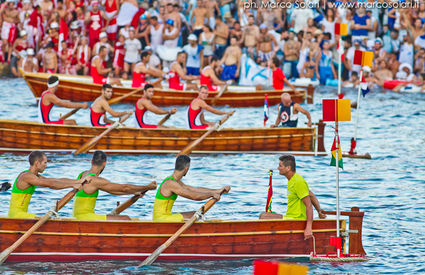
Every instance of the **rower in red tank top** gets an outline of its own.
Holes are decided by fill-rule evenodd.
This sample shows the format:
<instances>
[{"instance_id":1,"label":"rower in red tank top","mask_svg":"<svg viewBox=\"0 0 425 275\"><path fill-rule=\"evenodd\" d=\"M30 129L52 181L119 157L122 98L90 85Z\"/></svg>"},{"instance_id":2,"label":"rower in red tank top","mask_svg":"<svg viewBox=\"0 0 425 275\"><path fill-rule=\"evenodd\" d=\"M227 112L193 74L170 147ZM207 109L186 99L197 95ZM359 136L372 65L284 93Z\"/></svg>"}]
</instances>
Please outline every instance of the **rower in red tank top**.
<instances>
[{"instance_id":1,"label":"rower in red tank top","mask_svg":"<svg viewBox=\"0 0 425 275\"><path fill-rule=\"evenodd\" d=\"M151 53L150 51L143 51L141 55L141 62L137 63L134 68L133 73L133 78L132 87L137 88L142 87L145 85L146 81L146 76L148 75L159 78L162 78L163 74L164 73L160 70L152 67L149 67L148 64L150 59Z\"/></svg>"},{"instance_id":2,"label":"rower in red tank top","mask_svg":"<svg viewBox=\"0 0 425 275\"><path fill-rule=\"evenodd\" d=\"M183 66L186 62L186 53L184 52L179 52L176 61L171 64L170 69L169 75L171 75L172 76L168 79L169 83L169 87L170 89L181 90L197 90L198 88L196 84L194 83L190 83L191 81L199 79L199 76L197 76L187 75ZM180 82L180 79L181 79L187 82L184 83Z\"/></svg>"},{"instance_id":3,"label":"rower in red tank top","mask_svg":"<svg viewBox=\"0 0 425 275\"><path fill-rule=\"evenodd\" d=\"M146 84L143 89L144 90L143 97L138 100L136 104L136 109L135 113L136 121L136 127L141 128L164 128L164 126L158 125L148 124L147 119L148 113L151 112L157 114L175 114L178 109L174 108L169 111L167 111L153 104L151 100L154 94L154 87L150 84Z\"/></svg>"},{"instance_id":4,"label":"rower in red tank top","mask_svg":"<svg viewBox=\"0 0 425 275\"><path fill-rule=\"evenodd\" d=\"M218 63L218 61L217 57L213 57L210 64L202 69L200 77L200 84L208 87L209 91L217 91L219 87L215 86L218 85L225 85L226 83L218 79L214 71Z\"/></svg>"},{"instance_id":5,"label":"rower in red tank top","mask_svg":"<svg viewBox=\"0 0 425 275\"><path fill-rule=\"evenodd\" d=\"M108 102L112 97L113 93L112 86L108 84L104 84L101 89L102 95L95 100L91 106L90 111L90 121L92 126L99 127L105 127L116 122L111 120L106 117L106 112L110 114L114 117L118 117L120 118L127 114L132 114L134 111L119 112L115 112L110 106Z\"/></svg>"},{"instance_id":6,"label":"rower in red tank top","mask_svg":"<svg viewBox=\"0 0 425 275\"><path fill-rule=\"evenodd\" d=\"M68 101L62 100L55 95L56 90L57 91L59 83L59 80L57 76L50 76L48 80L48 90L42 93L39 103L38 110L39 108L38 118L39 116L39 122L49 124L59 124L72 125L76 125L76 120L63 120L53 121L50 116L50 113L54 105L57 105L62 107L71 108L84 108L84 109L88 108L88 103L76 103Z\"/></svg>"},{"instance_id":7,"label":"rower in red tank top","mask_svg":"<svg viewBox=\"0 0 425 275\"><path fill-rule=\"evenodd\" d=\"M205 120L204 115L204 110L211 112L218 115L229 115L234 112L224 112L214 108L208 105L205 101L208 97L208 87L203 85L199 88L198 97L193 100L190 104L188 108L187 117L187 124L190 129L205 129L215 124L215 123Z\"/></svg>"}]
</instances>

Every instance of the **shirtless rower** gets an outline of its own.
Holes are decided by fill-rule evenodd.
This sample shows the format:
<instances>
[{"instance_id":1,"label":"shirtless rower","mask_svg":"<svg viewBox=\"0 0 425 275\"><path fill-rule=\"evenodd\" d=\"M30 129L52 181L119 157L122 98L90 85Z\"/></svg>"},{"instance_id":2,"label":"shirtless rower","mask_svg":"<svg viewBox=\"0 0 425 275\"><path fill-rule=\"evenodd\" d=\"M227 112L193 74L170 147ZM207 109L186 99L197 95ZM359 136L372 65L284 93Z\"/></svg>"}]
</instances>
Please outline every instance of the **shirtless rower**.
<instances>
[{"instance_id":1,"label":"shirtless rower","mask_svg":"<svg viewBox=\"0 0 425 275\"><path fill-rule=\"evenodd\" d=\"M88 103L86 102L82 103L78 103L60 99L55 94L58 88L59 80L57 76L50 76L48 79L48 90L42 93L40 99L38 108L39 108L38 116L39 118L39 122L49 124L77 125L76 120L65 120L53 121L50 117L50 112L54 105L55 105L67 108L79 108L88 109Z\"/></svg>"},{"instance_id":2,"label":"shirtless rower","mask_svg":"<svg viewBox=\"0 0 425 275\"><path fill-rule=\"evenodd\" d=\"M36 218L38 215L28 213L28 207L32 196L37 186L38 187L47 187L53 189L62 189L69 188L80 189L81 185L85 180L90 181L92 177L85 177L77 180L64 178L47 178L41 175L47 167L47 157L42 151L33 151L28 157L30 165L30 168L20 173L14 182L11 195L8 217L15 218Z\"/></svg>"},{"instance_id":3,"label":"shirtless rower","mask_svg":"<svg viewBox=\"0 0 425 275\"><path fill-rule=\"evenodd\" d=\"M15 0L6 0L6 6L0 11L2 16L2 23L3 21L1 33L2 45L3 46L2 51L8 53L7 60L9 61L11 57L12 48L15 38L15 34L18 30L17 29L17 23L19 23L19 12L17 8L15 8Z\"/></svg>"},{"instance_id":4,"label":"shirtless rower","mask_svg":"<svg viewBox=\"0 0 425 275\"><path fill-rule=\"evenodd\" d=\"M209 91L217 91L219 87L216 86L219 85L225 85L226 83L222 81L219 80L216 75L215 71L218 65L218 58L214 56L215 57L212 57L210 65L207 66L202 69L200 79L200 84L205 86L208 87Z\"/></svg>"},{"instance_id":5,"label":"shirtless rower","mask_svg":"<svg viewBox=\"0 0 425 275\"><path fill-rule=\"evenodd\" d=\"M258 26L254 25L255 21L254 16L250 15L248 19L248 25L245 26L240 43L241 45L243 42L244 48L244 50L246 50L248 55L253 59L254 59L254 49L257 45L257 40L260 33L259 30Z\"/></svg>"},{"instance_id":6,"label":"shirtless rower","mask_svg":"<svg viewBox=\"0 0 425 275\"><path fill-rule=\"evenodd\" d=\"M155 181L153 181L149 184L144 186L140 185L126 184L120 184L114 183L104 178L100 177L100 175L103 171L105 169L107 158L106 154L102 151L95 151L92 158L90 169L79 174L78 179L84 177L91 176L91 180L90 183L84 184L82 188L75 196L73 208L73 216L80 220L131 220L130 216L118 215L103 215L95 214L95 204L100 190L115 195L141 194L149 190L154 190L157 186Z\"/></svg>"},{"instance_id":7,"label":"shirtless rower","mask_svg":"<svg viewBox=\"0 0 425 275\"><path fill-rule=\"evenodd\" d=\"M136 126L139 128L166 128L163 126L157 125L147 124L146 118L148 113L150 112L154 113L158 115L165 114L174 114L178 111L175 107L170 110L165 110L153 104L151 100L154 94L154 87L150 84L146 84L144 87L143 97L138 100L136 104L135 116L136 118Z\"/></svg>"},{"instance_id":8,"label":"shirtless rower","mask_svg":"<svg viewBox=\"0 0 425 275\"><path fill-rule=\"evenodd\" d=\"M186 65L186 59L187 53L182 51L177 54L176 61L171 64L170 69L169 75L172 75L168 80L170 89L179 90L194 90L198 89L197 85L189 82L191 81L199 79L199 76L187 75L186 68L185 63ZM185 83L181 83L179 79L186 81Z\"/></svg>"},{"instance_id":9,"label":"shirtless rower","mask_svg":"<svg viewBox=\"0 0 425 275\"><path fill-rule=\"evenodd\" d=\"M146 84L146 80L147 76L148 75L152 76L156 78L162 78L163 74L163 72L162 71L148 65L151 56L151 52L147 51L143 51L141 55L141 62L137 63L134 68L133 72L132 87L135 88L142 88ZM160 83L157 84L160 86Z\"/></svg>"},{"instance_id":10,"label":"shirtless rower","mask_svg":"<svg viewBox=\"0 0 425 275\"><path fill-rule=\"evenodd\" d=\"M189 22L189 26L190 25L194 26L193 27L193 32L198 38L201 32L202 34L202 30L205 23L205 20L208 16L208 12L202 0L197 0L197 5L195 9L193 9L191 17ZM193 25L192 24L193 20L194 17L195 19Z\"/></svg>"},{"instance_id":11,"label":"shirtless rower","mask_svg":"<svg viewBox=\"0 0 425 275\"><path fill-rule=\"evenodd\" d=\"M131 115L134 111L115 112L110 106L108 102L112 97L113 93L112 86L108 84L103 84L101 91L102 93L92 104L90 110L90 121L92 126L99 127L104 127L109 126L116 121L111 120L106 117L106 112L108 112L111 116L115 117L119 117L121 122L122 117L127 114Z\"/></svg>"},{"instance_id":12,"label":"shirtless rower","mask_svg":"<svg viewBox=\"0 0 425 275\"><path fill-rule=\"evenodd\" d=\"M270 33L268 33L268 29L266 24L261 24L260 27L260 33L257 40L257 49L258 57L256 57L262 61L266 61L270 60L273 55L275 55L275 54L278 49L278 45L276 40L274 36Z\"/></svg>"},{"instance_id":13,"label":"shirtless rower","mask_svg":"<svg viewBox=\"0 0 425 275\"><path fill-rule=\"evenodd\" d=\"M300 106L299 104L292 101L291 96L287 93L283 93L281 96L281 102L278 106L278 115L275 124L271 125L271 128L280 127L297 127L298 117L298 113L302 113L308 118L307 127L311 127L312 125L310 113Z\"/></svg>"},{"instance_id":14,"label":"shirtless rower","mask_svg":"<svg viewBox=\"0 0 425 275\"><path fill-rule=\"evenodd\" d=\"M205 101L208 97L208 86L202 85L199 90L197 98L193 99L188 108L187 122L190 129L205 129L215 124L214 122L210 122L205 120L203 111L206 110L215 114L220 115L230 115L234 112L224 112L214 108L207 104Z\"/></svg>"},{"instance_id":15,"label":"shirtless rower","mask_svg":"<svg viewBox=\"0 0 425 275\"><path fill-rule=\"evenodd\" d=\"M230 45L226 50L222 59L220 63L222 64L223 70L221 73L220 79L225 81L228 80L235 80L239 77L240 71L240 61L242 53L240 48L238 44L237 37L233 36L230 41Z\"/></svg>"},{"instance_id":16,"label":"shirtless rower","mask_svg":"<svg viewBox=\"0 0 425 275\"><path fill-rule=\"evenodd\" d=\"M57 73L58 69L58 56L56 52L55 52L53 48L55 44L51 41L46 45L46 49L43 54L43 72L52 73Z\"/></svg>"},{"instance_id":17,"label":"shirtless rower","mask_svg":"<svg viewBox=\"0 0 425 275\"><path fill-rule=\"evenodd\" d=\"M172 213L172 208L178 196L181 196L191 200L199 201L211 198L220 199L222 193L228 193L230 190L230 186L225 186L221 188L215 189L200 187L195 187L187 185L182 182L182 178L186 175L190 167L190 157L186 155L181 155L177 157L175 164L175 169L172 175L164 179L162 183L158 187L153 208L153 221L181 221L190 219L195 213L194 211L177 213Z\"/></svg>"},{"instance_id":18,"label":"shirtless rower","mask_svg":"<svg viewBox=\"0 0 425 275\"><path fill-rule=\"evenodd\" d=\"M104 66L104 62L106 58L108 51L108 49L104 46L100 46L99 50L99 54L93 57L91 64L91 74L93 79L93 83L98 84L102 84L121 85L121 84L120 80L115 78L110 77L106 77L102 76L105 74L109 74L112 70L112 68L105 68Z\"/></svg>"}]
</instances>

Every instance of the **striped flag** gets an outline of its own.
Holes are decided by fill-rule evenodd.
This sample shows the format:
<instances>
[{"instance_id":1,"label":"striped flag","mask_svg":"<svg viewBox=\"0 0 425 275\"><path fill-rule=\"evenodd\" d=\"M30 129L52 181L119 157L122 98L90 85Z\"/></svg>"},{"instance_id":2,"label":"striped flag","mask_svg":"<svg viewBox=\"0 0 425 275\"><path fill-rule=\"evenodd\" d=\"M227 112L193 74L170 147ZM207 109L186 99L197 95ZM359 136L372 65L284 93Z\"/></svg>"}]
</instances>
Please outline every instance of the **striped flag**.
<instances>
[{"instance_id":1,"label":"striped flag","mask_svg":"<svg viewBox=\"0 0 425 275\"><path fill-rule=\"evenodd\" d=\"M335 23L334 27L334 31L335 35L339 35L343 36L347 35L347 24L341 23Z\"/></svg>"},{"instance_id":2,"label":"striped flag","mask_svg":"<svg viewBox=\"0 0 425 275\"><path fill-rule=\"evenodd\" d=\"M343 170L343 163L341 149L339 138L338 136L338 153L337 153L336 144L336 139L337 137L335 137L333 143L331 150L332 154L332 158L330 164L330 166L336 166L336 159L338 158L338 167L342 168ZM338 154L338 156L336 155Z\"/></svg>"},{"instance_id":3,"label":"striped flag","mask_svg":"<svg viewBox=\"0 0 425 275\"><path fill-rule=\"evenodd\" d=\"M272 177L273 171L271 170L269 170L270 175L269 180L268 194L266 203L266 207L265 211L268 212L272 212L271 208L272 200L273 191L272 184Z\"/></svg>"},{"instance_id":4,"label":"striped flag","mask_svg":"<svg viewBox=\"0 0 425 275\"><path fill-rule=\"evenodd\" d=\"M350 99L323 99L322 104L323 121L350 121L351 119L351 106Z\"/></svg>"},{"instance_id":5,"label":"striped flag","mask_svg":"<svg viewBox=\"0 0 425 275\"><path fill-rule=\"evenodd\" d=\"M268 120L269 116L269 110L268 99L268 95L266 94L265 93L264 109L264 126L266 126L266 121Z\"/></svg>"},{"instance_id":6,"label":"striped flag","mask_svg":"<svg viewBox=\"0 0 425 275\"><path fill-rule=\"evenodd\" d=\"M373 63L373 52L371 51L367 51L355 50L353 61L354 66L355 65L358 65L372 67Z\"/></svg>"}]
</instances>

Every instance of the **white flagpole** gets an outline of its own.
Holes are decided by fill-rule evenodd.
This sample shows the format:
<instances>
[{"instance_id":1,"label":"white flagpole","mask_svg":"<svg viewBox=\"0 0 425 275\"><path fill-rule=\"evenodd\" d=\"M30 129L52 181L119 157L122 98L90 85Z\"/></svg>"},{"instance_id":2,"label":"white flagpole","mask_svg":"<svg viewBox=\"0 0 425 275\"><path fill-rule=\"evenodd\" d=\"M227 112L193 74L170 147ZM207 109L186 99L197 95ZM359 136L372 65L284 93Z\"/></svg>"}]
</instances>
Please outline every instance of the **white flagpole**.
<instances>
[{"instance_id":1,"label":"white flagpole","mask_svg":"<svg viewBox=\"0 0 425 275\"><path fill-rule=\"evenodd\" d=\"M339 198L339 149L338 122L338 118L335 123L335 136L336 156L336 221L337 237L339 240L340 234L340 219ZM337 257L339 258L341 254L341 250L337 247Z\"/></svg>"},{"instance_id":2,"label":"white flagpole","mask_svg":"<svg viewBox=\"0 0 425 275\"><path fill-rule=\"evenodd\" d=\"M342 40L340 37L339 41L338 54L338 96L340 95L341 91L341 76L342 72L341 71L342 55L343 51L342 46Z\"/></svg>"},{"instance_id":3,"label":"white flagpole","mask_svg":"<svg viewBox=\"0 0 425 275\"><path fill-rule=\"evenodd\" d=\"M360 84L358 88L358 96L357 101L356 114L355 129L354 136L354 140L357 141L357 132L359 116L359 111L361 96L361 90L363 75L363 69L361 69L360 74Z\"/></svg>"}]
</instances>

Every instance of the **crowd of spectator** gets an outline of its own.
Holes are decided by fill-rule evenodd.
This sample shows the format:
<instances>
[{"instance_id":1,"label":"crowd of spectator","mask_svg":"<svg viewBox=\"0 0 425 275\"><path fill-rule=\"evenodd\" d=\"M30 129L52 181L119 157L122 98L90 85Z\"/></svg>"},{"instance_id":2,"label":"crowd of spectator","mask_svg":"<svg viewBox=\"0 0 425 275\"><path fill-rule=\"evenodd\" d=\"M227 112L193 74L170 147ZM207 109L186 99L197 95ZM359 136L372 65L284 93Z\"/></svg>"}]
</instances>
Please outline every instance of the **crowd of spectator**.
<instances>
[{"instance_id":1,"label":"crowd of spectator","mask_svg":"<svg viewBox=\"0 0 425 275\"><path fill-rule=\"evenodd\" d=\"M342 77L349 82L356 82L361 66L353 64L354 50L367 50L375 52L373 66L368 73L369 81L381 86L389 79L420 80L425 72L425 1L406 3L411 0L364 0L370 4L366 10L363 5L350 5L348 0L327 1L321 0L299 0L292 5L269 5L263 0L162 0L148 1L126 0L5 0L1 5L1 49L0 62L9 63L14 76L19 76L19 68L27 72L42 72L90 75L92 58L105 48L107 53L103 61L108 74L117 78L131 79L133 71L137 69L143 51L150 52L149 66L165 72L172 66L179 53L184 52L185 56L177 60L188 75L198 76L204 67L212 67L221 81L237 80L240 74L242 53L254 60L257 64L265 67L270 66L271 60L277 60L287 78L305 77L319 80L321 84L328 84L337 77L338 46L340 38L335 32L335 23L348 24L348 35L343 37L343 48ZM388 8L380 8L376 2L393 4ZM266 0L278 4L281 0Z\"/></svg>"}]
</instances>

